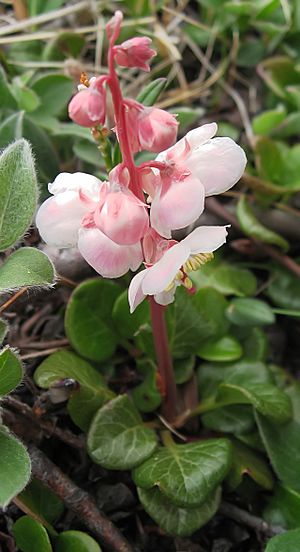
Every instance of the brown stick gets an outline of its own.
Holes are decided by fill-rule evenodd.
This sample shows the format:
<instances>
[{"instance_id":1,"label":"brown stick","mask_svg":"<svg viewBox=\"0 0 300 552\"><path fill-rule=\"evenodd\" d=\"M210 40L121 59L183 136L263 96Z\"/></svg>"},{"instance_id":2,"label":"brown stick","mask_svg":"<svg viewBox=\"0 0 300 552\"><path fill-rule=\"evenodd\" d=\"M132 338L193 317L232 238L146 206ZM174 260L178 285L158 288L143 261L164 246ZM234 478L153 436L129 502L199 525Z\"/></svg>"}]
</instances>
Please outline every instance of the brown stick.
<instances>
[{"instance_id":1,"label":"brown stick","mask_svg":"<svg viewBox=\"0 0 300 552\"><path fill-rule=\"evenodd\" d=\"M274 259L286 268L292 272L298 277L300 278L300 266L290 257L282 253L273 247L269 245L263 243L253 238L249 237L249 238L259 249L263 251L269 256ZM208 198L206 201L206 206L208 210L212 213L225 221L230 223L233 227L242 232L242 230L235 216L231 213L219 202L213 198Z\"/></svg>"},{"instance_id":2,"label":"brown stick","mask_svg":"<svg viewBox=\"0 0 300 552\"><path fill-rule=\"evenodd\" d=\"M116 527L112 524L106 516L99 511L93 498L85 491L74 484L69 477L60 470L53 462L49 460L45 454L32 444L27 448L31 458L33 476L42 482L52 490L65 504L70 510L74 512L77 516L95 536L101 542L114 552L133 552L133 549Z\"/></svg>"},{"instance_id":3,"label":"brown stick","mask_svg":"<svg viewBox=\"0 0 300 552\"><path fill-rule=\"evenodd\" d=\"M260 533L262 533L269 538L278 534L285 532L284 528L272 526L267 523L259 517L255 516L244 510L232 504L226 502L222 502L219 509L219 513L223 514L225 516L230 518L239 523L241 523L254 530Z\"/></svg>"},{"instance_id":4,"label":"brown stick","mask_svg":"<svg viewBox=\"0 0 300 552\"><path fill-rule=\"evenodd\" d=\"M5 310L12 304L21 296L26 292L28 288L26 287L23 288L19 290L2 305L0 307L0 313L4 312L4 310Z\"/></svg>"}]
</instances>

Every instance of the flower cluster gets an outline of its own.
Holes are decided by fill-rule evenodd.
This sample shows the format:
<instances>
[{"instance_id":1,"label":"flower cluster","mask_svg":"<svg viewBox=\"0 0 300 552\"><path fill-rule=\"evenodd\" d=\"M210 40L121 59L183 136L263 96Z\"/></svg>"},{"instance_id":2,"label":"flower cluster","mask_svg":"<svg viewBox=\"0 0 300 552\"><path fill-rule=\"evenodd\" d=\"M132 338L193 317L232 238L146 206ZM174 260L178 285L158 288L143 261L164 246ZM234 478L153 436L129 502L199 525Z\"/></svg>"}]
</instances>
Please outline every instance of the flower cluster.
<instances>
[{"instance_id":1,"label":"flower cluster","mask_svg":"<svg viewBox=\"0 0 300 552\"><path fill-rule=\"evenodd\" d=\"M156 54L150 47L150 40L145 37L137 37L116 46L122 19L122 12L117 12L107 25L106 30L110 45L108 54L109 74L88 80L84 77L78 91L69 104L69 115L78 124L95 129L101 129L107 119L106 90L109 86L114 106L115 130L122 154L122 162L111 170L105 182L85 173L61 173L49 187L52 196L41 205L37 215L36 223L42 237L48 244L60 247L71 247L77 245L83 257L102 277L113 278L122 276L129 270L136 271L143 262L145 268L132 279L129 290L129 299L131 311L148 295L152 295L157 303L165 305L173 301L175 290L179 284L191 289L190 273L212 258L212 252L225 242L227 233L226 226L199 227L179 243L172 239L172 232L194 223L203 212L206 196L221 193L232 187L240 178L245 168L246 158L242 149L230 138L214 138L218 126L214 123L204 125L191 131L176 143L178 124L175 116L157 108L146 107L134 100L123 98L115 69L115 62L124 67L134 67L149 71L149 61ZM142 150L158 153L156 160L135 166L134 154Z\"/></svg>"}]
</instances>

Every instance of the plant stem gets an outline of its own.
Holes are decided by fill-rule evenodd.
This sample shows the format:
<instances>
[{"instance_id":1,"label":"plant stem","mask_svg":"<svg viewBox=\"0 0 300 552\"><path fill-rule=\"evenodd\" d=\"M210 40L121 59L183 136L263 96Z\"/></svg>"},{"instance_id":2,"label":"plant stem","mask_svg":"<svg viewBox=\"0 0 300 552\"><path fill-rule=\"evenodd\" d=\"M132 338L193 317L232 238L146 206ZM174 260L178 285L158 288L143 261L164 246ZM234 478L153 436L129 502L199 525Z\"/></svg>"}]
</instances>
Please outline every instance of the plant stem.
<instances>
[{"instance_id":1,"label":"plant stem","mask_svg":"<svg viewBox=\"0 0 300 552\"><path fill-rule=\"evenodd\" d=\"M163 415L170 423L176 419L177 409L177 390L175 381L172 361L169 348L167 331L164 313L164 307L155 302L155 298L149 296L150 304L151 317L155 349L158 366L158 371L161 381L164 398L162 408Z\"/></svg>"}]
</instances>

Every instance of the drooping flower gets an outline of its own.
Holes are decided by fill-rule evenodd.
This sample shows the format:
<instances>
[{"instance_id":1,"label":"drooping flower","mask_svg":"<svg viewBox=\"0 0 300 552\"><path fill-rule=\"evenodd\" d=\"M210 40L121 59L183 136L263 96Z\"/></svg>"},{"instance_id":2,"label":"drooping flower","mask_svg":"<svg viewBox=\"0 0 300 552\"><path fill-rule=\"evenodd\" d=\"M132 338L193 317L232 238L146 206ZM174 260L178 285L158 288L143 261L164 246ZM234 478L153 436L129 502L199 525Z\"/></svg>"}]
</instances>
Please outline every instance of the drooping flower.
<instances>
[{"instance_id":1,"label":"drooping flower","mask_svg":"<svg viewBox=\"0 0 300 552\"><path fill-rule=\"evenodd\" d=\"M178 122L175 115L161 109L153 107L147 107L134 100L126 100L127 114L126 112L128 127L130 130L130 137L132 151L135 152L145 150L156 153L160 152L173 145L177 138L178 126Z\"/></svg>"},{"instance_id":2,"label":"drooping flower","mask_svg":"<svg viewBox=\"0 0 300 552\"><path fill-rule=\"evenodd\" d=\"M155 50L154 50L149 47L152 42L150 38L146 37L134 37L114 47L115 59L118 64L123 67L136 67L148 72L150 69L149 62L156 54Z\"/></svg>"},{"instance_id":3,"label":"drooping flower","mask_svg":"<svg viewBox=\"0 0 300 552\"><path fill-rule=\"evenodd\" d=\"M79 91L71 100L68 107L68 112L71 119L76 123L82 126L90 128L97 125L103 125L106 117L106 93L104 85L106 77L94 77L84 85L83 84L79 85Z\"/></svg>"},{"instance_id":4,"label":"drooping flower","mask_svg":"<svg viewBox=\"0 0 300 552\"><path fill-rule=\"evenodd\" d=\"M166 305L173 302L176 289L178 286L183 285L188 289L192 289L192 283L188 275L191 271L196 270L207 261L211 260L213 252L225 243L227 234L226 226L203 226L197 228L182 241L174 245L174 240L171 245L162 255L160 259L151 266L141 271L132 280L128 291L129 305L132 313L148 294L154 297L155 301L159 304Z\"/></svg>"},{"instance_id":5,"label":"drooping flower","mask_svg":"<svg viewBox=\"0 0 300 552\"><path fill-rule=\"evenodd\" d=\"M217 130L216 122L199 127L191 131L172 147L162 152L157 156L156 161L160 163L165 163L165 167L159 173L154 169L157 179L153 182L148 176L145 182L145 191L151 193L152 199L151 216L151 226L164 237L170 238L172 230L183 228L196 221L203 211L205 196L221 193L231 188L243 174L246 164L246 157L242 148L229 138L213 138ZM147 189L147 182L151 182L151 190ZM157 189L152 191L155 184Z\"/></svg>"},{"instance_id":6,"label":"drooping flower","mask_svg":"<svg viewBox=\"0 0 300 552\"><path fill-rule=\"evenodd\" d=\"M121 245L115 242L97 228L94 219L94 214L108 183L102 182L95 177L84 173L61 173L49 187L49 191L54 195L44 202L39 209L36 218L36 224L41 236L48 245L60 248L78 246L80 252L87 262L101 275L108 278L118 278L130 270L137 270L143 259L141 244L139 240L130 245Z\"/></svg>"}]
</instances>

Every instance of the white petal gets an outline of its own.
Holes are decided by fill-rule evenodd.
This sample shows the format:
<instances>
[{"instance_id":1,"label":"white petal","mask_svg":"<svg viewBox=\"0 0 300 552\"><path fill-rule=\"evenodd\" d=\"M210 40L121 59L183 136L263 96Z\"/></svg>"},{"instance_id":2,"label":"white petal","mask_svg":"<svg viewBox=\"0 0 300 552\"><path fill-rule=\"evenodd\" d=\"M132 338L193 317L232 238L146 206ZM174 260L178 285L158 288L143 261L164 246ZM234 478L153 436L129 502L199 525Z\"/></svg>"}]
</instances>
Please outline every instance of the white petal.
<instances>
[{"instance_id":1,"label":"white petal","mask_svg":"<svg viewBox=\"0 0 300 552\"><path fill-rule=\"evenodd\" d=\"M160 293L155 295L154 298L156 302L157 303L163 306L169 305L170 304L174 301L175 295L175 293L177 286L173 285L175 286L170 290L168 291L164 291Z\"/></svg>"},{"instance_id":2,"label":"white petal","mask_svg":"<svg viewBox=\"0 0 300 552\"><path fill-rule=\"evenodd\" d=\"M171 238L171 231L183 228L196 221L204 210L204 197L205 191L200 181L196 178L190 176L181 181L174 181L165 193L157 193L154 198L151 207L150 215L151 225L159 234L166 238Z\"/></svg>"},{"instance_id":3,"label":"white petal","mask_svg":"<svg viewBox=\"0 0 300 552\"><path fill-rule=\"evenodd\" d=\"M243 173L247 162L245 154L242 148L235 143L231 138L223 137L210 140L198 148L194 149L187 158L186 162L186 166L191 170L193 175L199 178L204 186L206 196L221 193L229 189L239 180Z\"/></svg>"},{"instance_id":4,"label":"white petal","mask_svg":"<svg viewBox=\"0 0 300 552\"><path fill-rule=\"evenodd\" d=\"M150 269L145 269L140 272L133 277L129 286L128 293L128 298L130 307L130 311L132 314L136 308L144 299L147 296L143 293L142 289L141 284L145 276L147 270L149 270Z\"/></svg>"},{"instance_id":5,"label":"white petal","mask_svg":"<svg viewBox=\"0 0 300 552\"><path fill-rule=\"evenodd\" d=\"M136 270L142 262L142 251L140 243L129 246L123 246L115 243L99 230L95 228L81 228L79 234L78 247L80 252L87 262L102 276L108 278L117 278L127 273L130 268Z\"/></svg>"},{"instance_id":6,"label":"white petal","mask_svg":"<svg viewBox=\"0 0 300 552\"><path fill-rule=\"evenodd\" d=\"M142 284L142 290L145 295L155 295L165 290L175 277L180 268L189 257L190 251L189 246L181 242L181 243L175 245L168 250L158 262L148 269L147 273L144 278Z\"/></svg>"},{"instance_id":7,"label":"white petal","mask_svg":"<svg viewBox=\"0 0 300 552\"><path fill-rule=\"evenodd\" d=\"M91 175L84 173L80 172L72 173L67 173L65 172L60 174L55 178L54 182L48 185L49 192L55 195L62 192L69 191L77 191L77 192L81 189L92 199L98 199L100 187L102 186L102 182L97 178Z\"/></svg>"},{"instance_id":8,"label":"white petal","mask_svg":"<svg viewBox=\"0 0 300 552\"><path fill-rule=\"evenodd\" d=\"M202 226L197 228L193 231L185 238L180 243L184 245L189 248L191 254L206 253L213 252L226 242L227 230L227 226Z\"/></svg>"},{"instance_id":9,"label":"white petal","mask_svg":"<svg viewBox=\"0 0 300 552\"><path fill-rule=\"evenodd\" d=\"M161 161L165 161L169 157L173 157L176 163L176 157L180 156L183 152L185 148L186 141L189 143L190 147L195 148L200 146L206 142L210 139L216 134L218 126L215 122L203 125L197 128L190 131L180 140L173 146L167 150L162 152L157 156L156 160Z\"/></svg>"},{"instance_id":10,"label":"white petal","mask_svg":"<svg viewBox=\"0 0 300 552\"><path fill-rule=\"evenodd\" d=\"M74 191L66 191L49 198L42 204L37 213L36 220L36 225L42 238L48 245L60 248L76 246L78 238L78 232L82 218L86 213L86 206L80 200L78 193Z\"/></svg>"}]
</instances>

